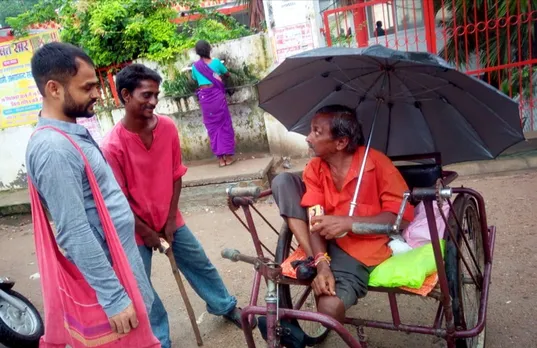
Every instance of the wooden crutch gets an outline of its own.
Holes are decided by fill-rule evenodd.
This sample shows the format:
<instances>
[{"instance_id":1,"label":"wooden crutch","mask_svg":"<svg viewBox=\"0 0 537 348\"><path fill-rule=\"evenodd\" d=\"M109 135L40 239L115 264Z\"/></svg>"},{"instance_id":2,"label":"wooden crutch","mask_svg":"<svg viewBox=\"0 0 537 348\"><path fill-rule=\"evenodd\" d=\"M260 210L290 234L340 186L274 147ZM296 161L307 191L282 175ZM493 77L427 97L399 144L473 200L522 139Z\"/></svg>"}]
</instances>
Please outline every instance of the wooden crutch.
<instances>
[{"instance_id":1,"label":"wooden crutch","mask_svg":"<svg viewBox=\"0 0 537 348\"><path fill-rule=\"evenodd\" d=\"M159 248L160 253L164 253L168 258L177 284L182 297L185 304L192 327L195 334L198 346L203 346L203 342L201 336L194 312L182 280L179 269L178 269L172 249L167 241L160 237L161 246Z\"/></svg>"}]
</instances>

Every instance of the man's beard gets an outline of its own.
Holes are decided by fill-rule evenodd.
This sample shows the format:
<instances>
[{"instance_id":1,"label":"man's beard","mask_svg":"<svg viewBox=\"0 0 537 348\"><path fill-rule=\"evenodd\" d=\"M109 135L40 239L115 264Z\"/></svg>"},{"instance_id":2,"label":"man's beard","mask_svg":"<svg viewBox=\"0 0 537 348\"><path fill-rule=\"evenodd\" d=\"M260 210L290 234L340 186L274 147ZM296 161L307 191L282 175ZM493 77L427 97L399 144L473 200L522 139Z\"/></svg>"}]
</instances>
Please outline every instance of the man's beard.
<instances>
[{"instance_id":1,"label":"man's beard","mask_svg":"<svg viewBox=\"0 0 537 348\"><path fill-rule=\"evenodd\" d=\"M97 100L93 100L84 105L77 105L70 94L66 91L64 104L63 107L63 111L65 115L71 118L89 118L93 117L95 113L93 111L89 111L89 107Z\"/></svg>"}]
</instances>

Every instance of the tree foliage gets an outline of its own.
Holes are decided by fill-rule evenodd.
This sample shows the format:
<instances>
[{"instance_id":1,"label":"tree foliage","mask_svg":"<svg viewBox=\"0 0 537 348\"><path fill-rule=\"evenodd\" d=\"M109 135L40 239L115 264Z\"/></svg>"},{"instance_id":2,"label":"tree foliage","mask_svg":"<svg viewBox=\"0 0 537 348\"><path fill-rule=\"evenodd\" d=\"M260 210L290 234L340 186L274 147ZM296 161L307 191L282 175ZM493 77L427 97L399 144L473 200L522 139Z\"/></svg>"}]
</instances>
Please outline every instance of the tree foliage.
<instances>
[{"instance_id":1,"label":"tree foliage","mask_svg":"<svg viewBox=\"0 0 537 348\"><path fill-rule=\"evenodd\" d=\"M192 48L197 40L205 39L213 43L236 38L250 34L249 30L242 26L232 18L216 13L199 9L205 16L194 25L185 23L180 31L176 24L171 21L179 15L171 7L172 1L166 0L79 0L75 2L68 0L41 0L29 11L7 21L18 35L24 35L28 26L34 23L42 23L55 20L62 27L60 34L62 41L69 42L85 49L98 67L108 66L139 58L146 58L162 64L173 61L176 55L184 50ZM189 1L190 8L198 9L198 1Z\"/></svg>"},{"instance_id":2,"label":"tree foliage","mask_svg":"<svg viewBox=\"0 0 537 348\"><path fill-rule=\"evenodd\" d=\"M0 25L4 26L7 25L6 18L16 16L29 10L34 5L39 1L37 0L0 0Z\"/></svg>"}]
</instances>

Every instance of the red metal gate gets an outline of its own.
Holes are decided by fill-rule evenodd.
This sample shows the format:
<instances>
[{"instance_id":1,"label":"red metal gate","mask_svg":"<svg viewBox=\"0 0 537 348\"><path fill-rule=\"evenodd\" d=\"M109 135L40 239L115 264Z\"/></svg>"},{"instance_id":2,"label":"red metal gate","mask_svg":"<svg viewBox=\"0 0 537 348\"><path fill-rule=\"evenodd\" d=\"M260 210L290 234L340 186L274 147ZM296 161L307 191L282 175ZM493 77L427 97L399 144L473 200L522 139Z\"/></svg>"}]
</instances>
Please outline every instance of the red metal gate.
<instances>
[{"instance_id":1,"label":"red metal gate","mask_svg":"<svg viewBox=\"0 0 537 348\"><path fill-rule=\"evenodd\" d=\"M516 100L520 106L521 121L526 132L537 130L537 3L533 0L357 0L352 5L329 10L323 12L324 36L327 46L364 47L375 44L381 44L394 49L412 51L426 51L437 54L460 70L482 79Z\"/></svg>"}]
</instances>

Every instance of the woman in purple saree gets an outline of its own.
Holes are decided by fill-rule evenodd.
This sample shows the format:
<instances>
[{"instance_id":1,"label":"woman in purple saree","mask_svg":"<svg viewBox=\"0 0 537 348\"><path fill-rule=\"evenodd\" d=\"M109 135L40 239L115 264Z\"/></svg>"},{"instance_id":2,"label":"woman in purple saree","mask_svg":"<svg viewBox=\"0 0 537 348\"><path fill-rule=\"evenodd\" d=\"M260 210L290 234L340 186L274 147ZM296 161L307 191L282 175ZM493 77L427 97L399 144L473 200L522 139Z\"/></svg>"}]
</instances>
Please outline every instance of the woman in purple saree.
<instances>
[{"instance_id":1,"label":"woman in purple saree","mask_svg":"<svg viewBox=\"0 0 537 348\"><path fill-rule=\"evenodd\" d=\"M199 86L197 93L201 110L203 117L203 122L207 130L209 136L212 152L218 157L220 167L231 165L234 161L233 156L235 153L235 137L230 113L225 96L225 87L221 76L230 76L227 68L217 59L212 59L210 56L211 48L208 42L201 40L196 43L195 49L200 58L192 67L192 76Z\"/></svg>"}]
</instances>

